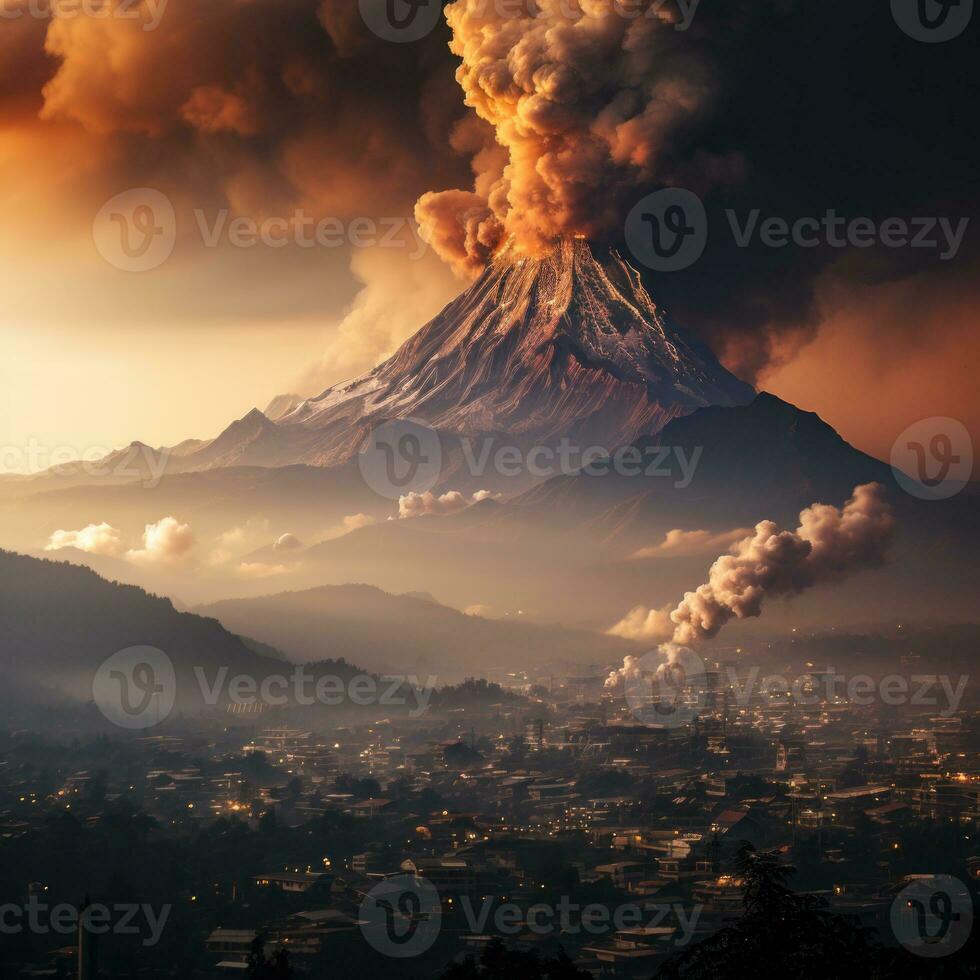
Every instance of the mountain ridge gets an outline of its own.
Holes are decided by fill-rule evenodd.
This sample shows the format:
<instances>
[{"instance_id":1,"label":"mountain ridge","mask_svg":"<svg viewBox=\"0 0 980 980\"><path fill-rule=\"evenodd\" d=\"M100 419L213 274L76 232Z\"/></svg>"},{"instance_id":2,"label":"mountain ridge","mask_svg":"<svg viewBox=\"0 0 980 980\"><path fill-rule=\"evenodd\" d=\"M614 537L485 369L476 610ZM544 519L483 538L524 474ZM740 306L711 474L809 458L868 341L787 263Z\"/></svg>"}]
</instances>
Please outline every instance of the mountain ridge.
<instances>
[{"instance_id":1,"label":"mountain ridge","mask_svg":"<svg viewBox=\"0 0 980 980\"><path fill-rule=\"evenodd\" d=\"M437 673L440 683L457 681L486 671L488 665L501 670L520 670L530 662L599 663L614 662L633 649L629 642L589 632L526 622L518 618L491 618L463 613L434 599L405 593L395 594L371 584L348 584L285 591L239 599L228 599L196 608L197 614L218 620L235 633L246 635L285 651L296 661L315 661L326 656L354 662L367 669L395 673L407 671Z\"/></svg>"},{"instance_id":2,"label":"mountain ridge","mask_svg":"<svg viewBox=\"0 0 980 980\"><path fill-rule=\"evenodd\" d=\"M540 260L511 254L498 257L474 284L400 347L390 359L359 378L330 388L283 417L281 424L328 431L354 416L362 423L413 416L438 430L470 436L505 431L509 436L550 442L562 436L580 436L613 447L629 441L644 431L657 431L675 416L709 404L737 404L750 400L755 391L726 371L707 349L689 338L656 307L635 270L613 249L599 249L584 241L567 240ZM341 438L330 452L354 449Z\"/></svg>"},{"instance_id":3,"label":"mountain ridge","mask_svg":"<svg viewBox=\"0 0 980 980\"><path fill-rule=\"evenodd\" d=\"M172 447L152 448L138 441L99 462L109 469L124 455L142 480L163 468L169 475L239 466L339 465L356 455L372 428L393 418L415 418L447 437L504 435L524 445L553 445L563 438L614 448L661 429L673 419L708 405L736 405L750 402L756 391L726 370L709 349L679 328L654 302L636 270L616 250L568 238L542 259L505 251L490 264L481 277L414 334L391 357L363 375L331 387L311 399L285 393L273 399L264 413L256 407L209 440L187 439ZM73 465L44 485L44 489L79 483L85 468ZM15 488L19 494L31 492L31 479Z\"/></svg>"}]
</instances>

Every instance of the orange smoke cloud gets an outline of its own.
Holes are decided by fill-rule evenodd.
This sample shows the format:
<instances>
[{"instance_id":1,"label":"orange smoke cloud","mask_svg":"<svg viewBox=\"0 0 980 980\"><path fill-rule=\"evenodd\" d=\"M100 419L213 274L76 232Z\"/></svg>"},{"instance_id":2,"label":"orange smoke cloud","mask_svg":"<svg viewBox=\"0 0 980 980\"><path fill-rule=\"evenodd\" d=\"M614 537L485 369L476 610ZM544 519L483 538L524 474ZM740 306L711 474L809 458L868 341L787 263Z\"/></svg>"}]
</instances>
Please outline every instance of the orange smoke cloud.
<instances>
[{"instance_id":1,"label":"orange smoke cloud","mask_svg":"<svg viewBox=\"0 0 980 980\"><path fill-rule=\"evenodd\" d=\"M560 236L576 233L599 239L614 230L624 216L626 196L653 179L668 183L678 174L670 152L680 126L698 115L712 99L714 84L708 68L674 42L674 26L656 12L663 6L652 0L637 1L635 16L626 17L612 0L540 0L520 13L514 4L490 4L480 0L456 0L445 11L453 34L451 50L463 60L456 74L468 105L490 126L506 160L490 154L474 161L475 191L452 190L424 196L415 214L434 245L461 272L477 269L507 237L527 252L539 252ZM698 166L706 176L719 162L702 152Z\"/></svg>"},{"instance_id":2,"label":"orange smoke cloud","mask_svg":"<svg viewBox=\"0 0 980 980\"><path fill-rule=\"evenodd\" d=\"M0 99L8 128L15 109L22 121L42 119L53 143L67 133L86 138L102 155L100 194L104 197L132 186L155 186L196 206L227 203L238 212L255 216L299 206L341 217L390 213L409 217L414 202L433 180L456 179L463 162L442 152L462 112L448 54L436 34L413 51L394 50L366 28L355 6L335 0L250 0L166 0L149 30L144 16L61 16L4 21ZM399 78L398 98L391 97L390 81ZM105 0L114 9L122 0Z\"/></svg>"}]
</instances>

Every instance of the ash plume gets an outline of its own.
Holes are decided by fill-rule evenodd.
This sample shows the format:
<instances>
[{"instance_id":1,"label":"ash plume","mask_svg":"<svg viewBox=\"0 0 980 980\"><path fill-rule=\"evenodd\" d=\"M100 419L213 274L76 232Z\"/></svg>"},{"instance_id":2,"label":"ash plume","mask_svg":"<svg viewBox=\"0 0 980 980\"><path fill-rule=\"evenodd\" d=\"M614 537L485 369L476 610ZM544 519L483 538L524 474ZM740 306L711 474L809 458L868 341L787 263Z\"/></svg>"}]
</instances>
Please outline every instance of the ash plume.
<instances>
[{"instance_id":1,"label":"ash plume","mask_svg":"<svg viewBox=\"0 0 980 980\"><path fill-rule=\"evenodd\" d=\"M416 217L433 246L462 273L476 271L507 239L529 254L539 254L562 236L604 237L620 223L637 188L655 179L668 183L677 175L672 153L680 131L698 117L713 98L716 87L712 71L676 30L679 13L656 0L638 0L628 5L632 16L624 16L618 0L538 0L526 3L488 3L484 0L456 0L445 11L453 35L449 48L463 60L456 74L468 104L488 126L482 149L474 155L475 189L425 194L416 206ZM703 176L725 169L719 159L701 150L697 168Z\"/></svg>"},{"instance_id":2,"label":"ash plume","mask_svg":"<svg viewBox=\"0 0 980 980\"><path fill-rule=\"evenodd\" d=\"M684 646L715 637L729 620L760 617L766 598L797 595L822 582L831 581L863 568L875 566L883 561L894 531L894 518L882 485L873 483L857 486L841 510L831 505L815 503L800 513L800 524L796 530L782 530L770 519L758 523L751 534L734 544L729 553L714 560L705 583L686 595L669 614L671 644ZM659 611L638 607L609 631L614 635L646 639L663 639L667 618Z\"/></svg>"}]
</instances>

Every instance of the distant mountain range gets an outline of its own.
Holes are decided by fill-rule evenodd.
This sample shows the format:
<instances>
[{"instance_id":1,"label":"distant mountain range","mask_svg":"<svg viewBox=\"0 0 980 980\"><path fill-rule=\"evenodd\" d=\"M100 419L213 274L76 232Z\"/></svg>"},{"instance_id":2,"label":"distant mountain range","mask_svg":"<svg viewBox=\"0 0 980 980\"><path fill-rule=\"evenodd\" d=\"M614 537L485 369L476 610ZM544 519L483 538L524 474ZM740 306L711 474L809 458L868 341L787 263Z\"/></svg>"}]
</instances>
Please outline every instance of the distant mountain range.
<instances>
[{"instance_id":1,"label":"distant mountain range","mask_svg":"<svg viewBox=\"0 0 980 980\"><path fill-rule=\"evenodd\" d=\"M258 653L245 641L230 633L215 620L177 611L169 599L153 596L138 588L108 581L86 568L0 551L0 666L4 674L7 700L16 700L21 689L45 689L49 700L87 704L93 700L93 682L99 666L116 652L138 646L157 647L174 662L177 678L177 711L197 711L204 706L193 670L198 666L211 675L220 668L260 678L283 669L281 660Z\"/></svg>"},{"instance_id":2,"label":"distant mountain range","mask_svg":"<svg viewBox=\"0 0 980 980\"><path fill-rule=\"evenodd\" d=\"M376 424L392 418L417 418L449 439L499 434L526 445L551 444L565 438L612 448L658 430L675 417L705 406L746 404L755 392L720 365L710 350L679 329L654 303L637 273L616 251L569 239L544 258L527 258L508 252L498 256L479 279L383 363L360 378L330 388L314 398L280 395L264 412L254 409L211 440L189 440L163 450L136 443L105 458L103 468L112 470L124 462L145 480L165 465L167 475L235 467L336 466L352 459ZM78 482L83 467L67 466L47 486L65 486ZM15 492L25 492L23 480Z\"/></svg>"},{"instance_id":3,"label":"distant mountain range","mask_svg":"<svg viewBox=\"0 0 980 980\"><path fill-rule=\"evenodd\" d=\"M706 532L709 539L768 518L794 528L800 511L816 501L840 505L860 483L882 482L900 521L894 559L885 569L863 574L861 590L827 590L802 603L802 612L861 623L892 615L968 617L980 529L976 495L969 492L939 504L916 500L901 490L888 466L851 447L821 418L764 393L747 406L705 408L669 423L659 435L634 443L641 457L653 462L667 446L696 463L688 484L675 456L659 464L671 472L658 476L628 476L614 472L558 476L506 503L489 500L452 515L382 522L278 558L293 570L278 581L292 588L315 581L368 580L392 592L423 587L456 607L482 603L500 612L521 609L534 618L597 629L633 605L669 602L702 582L710 562L728 546L717 543L705 550L657 551L669 531ZM271 553L259 554L257 560L271 560Z\"/></svg>"},{"instance_id":4,"label":"distant mountain range","mask_svg":"<svg viewBox=\"0 0 980 980\"><path fill-rule=\"evenodd\" d=\"M188 440L166 451L136 443L103 461L107 475L94 477L79 465L41 476L0 480L0 542L23 551L40 554L53 532L109 523L127 543L138 542L146 525L168 516L190 525L199 544L187 563L136 566L122 557L67 551L65 557L194 605L364 582L392 595L426 591L459 610L479 605L491 617L517 617L595 631L613 623L633 605L659 605L698 585L720 549L662 549L666 534L708 542L767 518L791 525L801 509L817 501L840 505L858 483L880 482L889 489L900 525L893 563L860 579L860 589L820 591L792 607L792 615L866 621L897 613L965 618L972 607L980 532L975 486L948 501L922 503L899 489L889 466L851 447L822 419L740 381L658 309L636 271L615 252L572 239L541 259L502 254L475 283L388 359L366 375L309 399L283 394L263 412L254 410L211 440ZM459 492L452 506L419 508L426 516L408 516L366 484L356 453L378 423L411 417L438 431L444 463L433 493ZM643 464L629 475L598 459L590 468L506 477L491 464L479 472L466 460L463 439L519 450L560 444L629 451ZM221 558L225 540L257 527L241 552ZM289 629L259 618L264 638ZM309 643L320 642L319 623L311 617ZM469 506L477 489L495 494ZM288 533L290 549L274 547ZM766 614L778 624L782 609Z\"/></svg>"},{"instance_id":5,"label":"distant mountain range","mask_svg":"<svg viewBox=\"0 0 980 980\"><path fill-rule=\"evenodd\" d=\"M0 551L0 665L5 681L0 703L8 719L30 717L41 724L71 714L81 727L109 725L93 704L93 684L100 667L114 654L135 647L154 647L172 661L176 677L176 703L171 718L186 716L248 722L268 713L274 706L250 713L234 711L228 683L219 686L214 703L208 703L201 685L202 674L208 684L242 675L260 684L267 676L292 676L292 662L305 662L310 675L338 677L347 682L356 675L418 675L419 684L442 688L493 668L517 670L548 659L602 667L618 662L632 646L616 639L513 622L496 622L458 613L426 597L389 595L371 587L354 586L215 605L198 613L179 612L169 600L102 578L87 568ZM311 706L304 712L305 725L359 715L383 717L402 712L398 705L347 703ZM436 691L424 703L436 712L460 695ZM239 635L246 624L255 631L248 637Z\"/></svg>"},{"instance_id":6,"label":"distant mountain range","mask_svg":"<svg viewBox=\"0 0 980 980\"><path fill-rule=\"evenodd\" d=\"M457 682L468 676L518 671L550 664L575 670L587 665L607 666L634 651L632 645L612 637L521 622L518 615L508 621L463 614L424 597L391 595L369 585L342 585L216 603L196 610L202 615L216 618L230 629L276 646L300 661L343 658L374 671L436 675L440 683Z\"/></svg>"}]
</instances>

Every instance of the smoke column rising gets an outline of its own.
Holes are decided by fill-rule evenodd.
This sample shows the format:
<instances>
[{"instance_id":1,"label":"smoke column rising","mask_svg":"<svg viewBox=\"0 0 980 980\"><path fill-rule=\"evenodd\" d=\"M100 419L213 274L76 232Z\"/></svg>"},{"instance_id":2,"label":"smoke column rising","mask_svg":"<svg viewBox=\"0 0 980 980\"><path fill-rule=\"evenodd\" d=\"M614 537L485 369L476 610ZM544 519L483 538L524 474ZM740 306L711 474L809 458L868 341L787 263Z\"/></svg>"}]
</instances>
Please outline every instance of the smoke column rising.
<instances>
[{"instance_id":1,"label":"smoke column rising","mask_svg":"<svg viewBox=\"0 0 980 980\"><path fill-rule=\"evenodd\" d=\"M800 514L800 526L794 531L781 529L769 519L757 524L752 534L733 545L730 553L718 557L712 565L706 582L690 593L668 614L673 627L671 644L688 645L714 637L732 619L759 617L766 597L794 596L820 583L837 579L851 572L882 563L893 534L895 522L882 485L873 483L857 486L842 509L816 502ZM653 630L663 628L664 617L639 606L609 632L639 639L654 639ZM650 631L644 632L644 624L650 624Z\"/></svg>"},{"instance_id":2,"label":"smoke column rising","mask_svg":"<svg viewBox=\"0 0 980 980\"><path fill-rule=\"evenodd\" d=\"M697 175L679 173L675 153L680 133L712 103L717 87L711 70L685 34L677 31L678 9L653 0L544 0L505 2L457 0L445 9L453 34L450 49L463 60L456 74L467 103L488 126L483 151L474 153L475 188L471 191L457 189L423 195L416 208L416 217L434 247L461 272L475 273L506 240L528 253L539 254L559 237L580 234L599 239L620 224L638 188L655 180L665 184ZM706 180L739 163L701 151L696 168Z\"/></svg>"}]
</instances>

